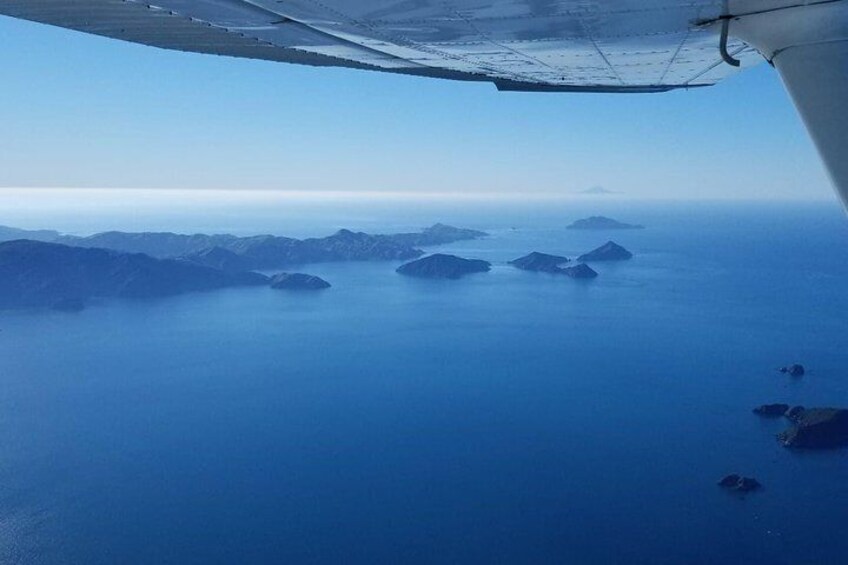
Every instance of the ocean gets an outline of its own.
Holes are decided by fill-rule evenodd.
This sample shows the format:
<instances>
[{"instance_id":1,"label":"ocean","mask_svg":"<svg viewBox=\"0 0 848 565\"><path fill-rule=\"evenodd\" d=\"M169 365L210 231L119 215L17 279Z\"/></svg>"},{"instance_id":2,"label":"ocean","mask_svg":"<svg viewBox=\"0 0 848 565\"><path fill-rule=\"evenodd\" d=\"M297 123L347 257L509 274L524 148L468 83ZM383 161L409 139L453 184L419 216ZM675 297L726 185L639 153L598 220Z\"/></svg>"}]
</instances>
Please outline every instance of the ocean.
<instances>
[{"instance_id":1,"label":"ocean","mask_svg":"<svg viewBox=\"0 0 848 565\"><path fill-rule=\"evenodd\" d=\"M263 288L228 289L153 300L103 300L78 313L15 311L0 312L0 562L37 564L190 563L838 563L847 553L848 449L813 452L787 450L774 439L787 422L757 417L750 410L764 402L848 407L848 220L837 203L643 202L612 197L548 201L382 199L266 202L265 197L189 206L191 196L162 204L90 206L98 198L82 199L70 208L4 205L1 224L85 233L107 229L327 235L340 227L392 234L440 222L488 231L491 237L428 249L492 261L493 271L450 281L410 279L396 274L394 262L312 264L295 269L326 278L334 287L319 293L293 293ZM589 281L516 270L505 262L534 250L574 257L610 239L634 252L632 261L593 265L601 276ZM569 222L594 213L648 226L643 230L604 232L565 230ZM724 491L715 482L730 472L755 476L764 489L744 496ZM801 379L779 374L776 368L797 361L809 369Z\"/></svg>"}]
</instances>

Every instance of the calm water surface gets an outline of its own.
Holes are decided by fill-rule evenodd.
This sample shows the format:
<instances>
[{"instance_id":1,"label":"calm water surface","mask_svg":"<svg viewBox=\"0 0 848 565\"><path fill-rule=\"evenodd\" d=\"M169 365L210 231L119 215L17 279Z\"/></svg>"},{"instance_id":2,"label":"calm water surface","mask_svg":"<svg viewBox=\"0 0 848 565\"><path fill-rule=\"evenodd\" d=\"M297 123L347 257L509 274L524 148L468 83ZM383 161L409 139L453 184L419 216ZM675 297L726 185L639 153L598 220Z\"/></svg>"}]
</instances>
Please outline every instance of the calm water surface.
<instances>
[{"instance_id":1,"label":"calm water surface","mask_svg":"<svg viewBox=\"0 0 848 565\"><path fill-rule=\"evenodd\" d=\"M492 237L438 248L494 262L493 271L452 282L401 278L389 262L309 265L302 270L327 278L334 288L317 294L294 294L260 288L236 289L148 301L104 301L80 313L5 312L0 322L0 561L14 563L837 563L847 554L848 450L798 454L780 447L773 438L785 422L757 418L750 409L763 403L848 406L848 222L837 205L651 204L411 207L398 202L376 210L364 206L345 224L342 211L311 223L274 222L257 212L254 231L314 235L343 226L388 232L444 221L491 231ZM631 262L598 266L599 279L582 282L512 269L504 262L533 250L574 256L612 237L637 255ZM564 225L591 211L649 225L644 231L608 233L567 231ZM179 230L179 221L213 231L252 231L247 212L225 223L188 215L156 227ZM755 475L764 490L741 498L721 491L714 483L729 471ZM797 361L808 365L809 375L794 380L774 372L777 366Z\"/></svg>"}]
</instances>

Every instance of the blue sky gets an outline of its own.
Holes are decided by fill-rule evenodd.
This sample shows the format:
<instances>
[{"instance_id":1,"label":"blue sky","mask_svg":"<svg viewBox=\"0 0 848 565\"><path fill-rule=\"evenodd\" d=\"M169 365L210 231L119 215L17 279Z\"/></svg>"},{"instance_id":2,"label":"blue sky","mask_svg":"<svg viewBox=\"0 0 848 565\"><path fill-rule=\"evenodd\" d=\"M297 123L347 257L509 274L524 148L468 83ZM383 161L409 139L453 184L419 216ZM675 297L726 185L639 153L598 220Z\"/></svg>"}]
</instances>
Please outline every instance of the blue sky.
<instances>
[{"instance_id":1,"label":"blue sky","mask_svg":"<svg viewBox=\"0 0 848 565\"><path fill-rule=\"evenodd\" d=\"M340 69L322 69L159 50L0 17L0 67L4 76L0 93L0 187L82 187L390 191L414 191L448 193L572 193L597 184L631 196L686 198L790 198L835 200L820 161L774 71L765 64L710 88L656 95L619 95L498 93L492 85L444 81Z\"/></svg>"}]
</instances>

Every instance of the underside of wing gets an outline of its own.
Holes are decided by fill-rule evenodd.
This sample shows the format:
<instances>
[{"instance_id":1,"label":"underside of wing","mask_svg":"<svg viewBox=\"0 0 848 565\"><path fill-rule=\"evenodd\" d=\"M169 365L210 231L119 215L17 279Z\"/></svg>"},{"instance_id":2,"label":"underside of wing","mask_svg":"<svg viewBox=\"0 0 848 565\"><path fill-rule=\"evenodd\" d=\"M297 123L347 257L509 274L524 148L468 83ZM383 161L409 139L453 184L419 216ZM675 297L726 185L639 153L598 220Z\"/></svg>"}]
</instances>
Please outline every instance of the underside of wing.
<instances>
[{"instance_id":1,"label":"underside of wing","mask_svg":"<svg viewBox=\"0 0 848 565\"><path fill-rule=\"evenodd\" d=\"M715 30L702 24L723 17L727 2L715 0L611 0L607 1L567 0L217 0L157 0L152 4L131 0L0 0L0 14L167 49L312 65L348 67L443 78L494 82L501 90L560 91L650 92L710 85L739 69L723 62ZM745 44L731 38L726 50L746 67L763 59Z\"/></svg>"}]
</instances>

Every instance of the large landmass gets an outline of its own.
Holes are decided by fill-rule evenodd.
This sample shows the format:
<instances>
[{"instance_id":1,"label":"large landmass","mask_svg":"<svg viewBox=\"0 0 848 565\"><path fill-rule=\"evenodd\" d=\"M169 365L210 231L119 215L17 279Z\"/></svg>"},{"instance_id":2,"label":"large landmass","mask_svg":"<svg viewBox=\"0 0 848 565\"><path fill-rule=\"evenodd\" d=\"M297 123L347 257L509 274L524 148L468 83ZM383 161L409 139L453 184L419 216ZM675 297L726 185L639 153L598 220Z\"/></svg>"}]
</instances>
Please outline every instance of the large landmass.
<instances>
[{"instance_id":1,"label":"large landmass","mask_svg":"<svg viewBox=\"0 0 848 565\"><path fill-rule=\"evenodd\" d=\"M291 265L335 261L378 260L407 260L419 257L425 253L418 247L438 245L487 236L486 232L436 224L419 232L391 234L370 234L343 229L328 237L301 239L272 235L262 235L243 237L227 234L181 234L166 232L133 232L110 231L83 237L61 234L48 230L31 231L0 227L0 240L27 239L53 242L75 247L97 248L132 253L143 253L155 258L181 259L207 266L229 271L267 270Z\"/></svg>"},{"instance_id":2,"label":"large landmass","mask_svg":"<svg viewBox=\"0 0 848 565\"><path fill-rule=\"evenodd\" d=\"M444 244L462 240L473 239L487 235L483 232L437 224L416 233L384 234L370 234L342 229L327 237L299 239L273 235L262 235L242 237L226 234L214 235L200 234L150 233L105 232L86 237L64 236L55 242L78 247L91 247L146 254L158 258L180 258L200 264L228 270L265 270L299 264L340 261L381 260L407 260L417 258L425 253L417 247Z\"/></svg>"},{"instance_id":3,"label":"large landmass","mask_svg":"<svg viewBox=\"0 0 848 565\"><path fill-rule=\"evenodd\" d=\"M250 272L230 273L174 259L158 259L142 254L134 254L94 248L77 248L59 244L29 240L16 240L0 243L0 308L41 307L62 307L68 303L83 302L94 297L122 297L141 298L167 296L193 291L217 289L231 286L268 284L268 278L262 274Z\"/></svg>"}]
</instances>

